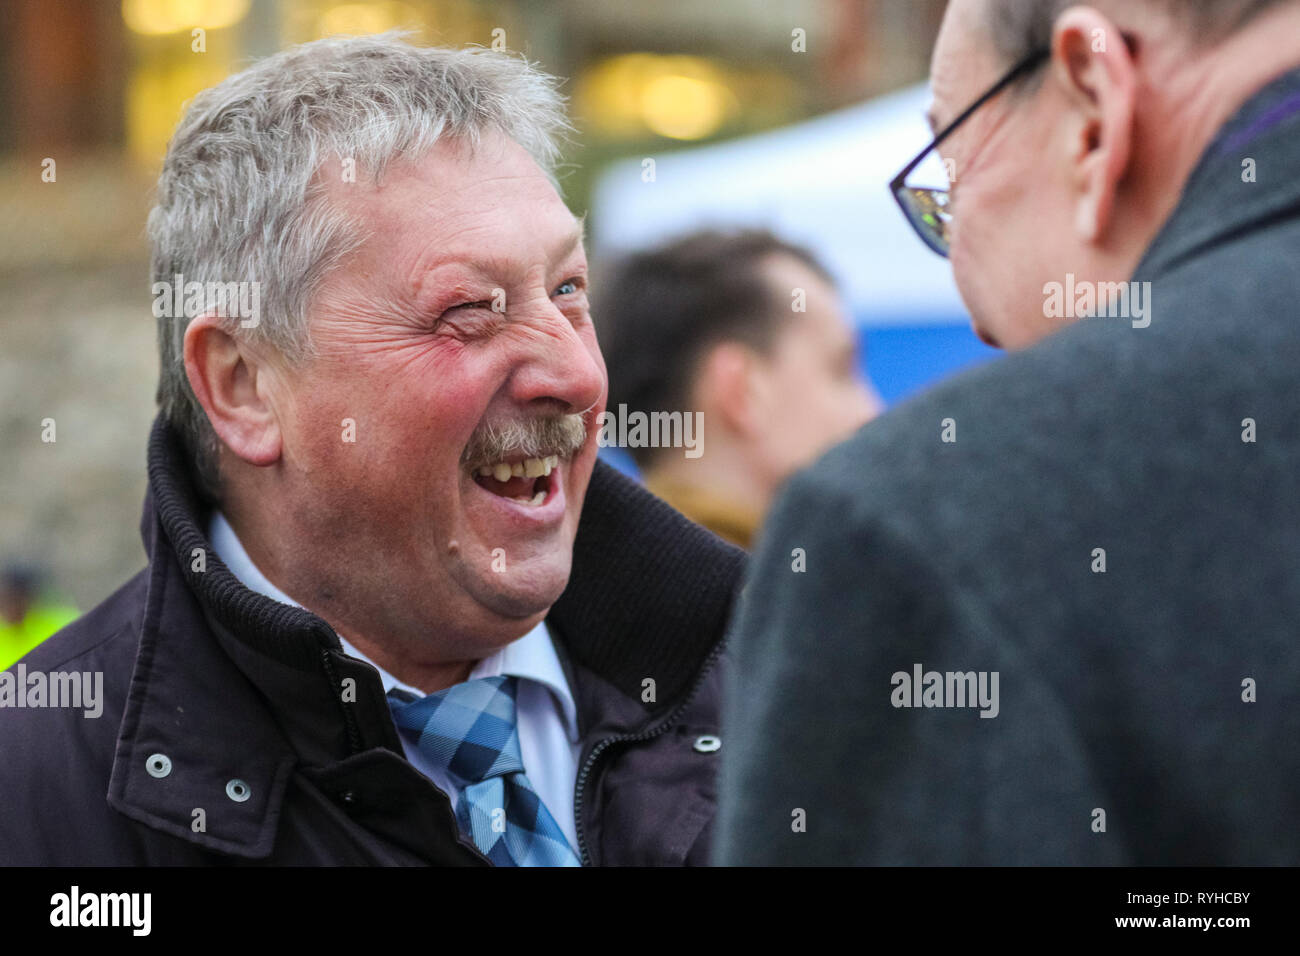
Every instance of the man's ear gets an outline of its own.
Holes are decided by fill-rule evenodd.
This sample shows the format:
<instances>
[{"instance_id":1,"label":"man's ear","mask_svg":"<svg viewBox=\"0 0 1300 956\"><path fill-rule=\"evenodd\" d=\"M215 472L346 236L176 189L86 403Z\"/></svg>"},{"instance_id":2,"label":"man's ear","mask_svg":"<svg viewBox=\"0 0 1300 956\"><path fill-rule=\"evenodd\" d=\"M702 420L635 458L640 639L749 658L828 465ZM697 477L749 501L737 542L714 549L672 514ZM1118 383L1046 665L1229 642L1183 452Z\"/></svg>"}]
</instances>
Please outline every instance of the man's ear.
<instances>
[{"instance_id":1,"label":"man's ear","mask_svg":"<svg viewBox=\"0 0 1300 956\"><path fill-rule=\"evenodd\" d=\"M193 319L185 331L183 357L188 380L195 395L220 439L235 456L255 466L271 465L280 459L282 438L278 421L267 395L271 374L262 352L237 339L222 327L222 320L214 314L208 313Z\"/></svg>"},{"instance_id":2,"label":"man's ear","mask_svg":"<svg viewBox=\"0 0 1300 956\"><path fill-rule=\"evenodd\" d=\"M1132 139L1138 78L1133 56L1119 28L1095 10L1087 7L1072 7L1063 12L1054 25L1051 62L1052 80L1063 90L1068 106L1067 146L1075 198L1075 226L1077 235L1086 242L1099 242L1111 222L1117 191L1132 157Z\"/></svg>"},{"instance_id":3,"label":"man's ear","mask_svg":"<svg viewBox=\"0 0 1300 956\"><path fill-rule=\"evenodd\" d=\"M700 404L722 419L723 423L732 430L746 436L752 435L762 426L760 410L756 407L754 374L756 353L739 342L723 342L715 346L703 356L697 381L697 394L700 398Z\"/></svg>"}]
</instances>

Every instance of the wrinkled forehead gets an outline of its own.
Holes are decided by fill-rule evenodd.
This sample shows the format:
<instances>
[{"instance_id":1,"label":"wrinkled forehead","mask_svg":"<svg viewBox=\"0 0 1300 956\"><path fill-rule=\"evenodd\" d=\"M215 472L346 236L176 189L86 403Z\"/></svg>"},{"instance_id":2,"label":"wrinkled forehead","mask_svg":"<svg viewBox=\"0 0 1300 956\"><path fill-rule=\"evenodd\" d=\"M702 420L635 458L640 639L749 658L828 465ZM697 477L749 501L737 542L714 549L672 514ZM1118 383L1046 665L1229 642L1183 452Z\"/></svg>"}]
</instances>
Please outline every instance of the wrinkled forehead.
<instances>
[{"instance_id":1,"label":"wrinkled forehead","mask_svg":"<svg viewBox=\"0 0 1300 956\"><path fill-rule=\"evenodd\" d=\"M491 136L474 145L450 141L440 142L418 159L394 163L386 169L380 182L329 182L328 192L368 237L359 255L375 268L411 271L453 261L481 265L533 267L581 246L582 223L574 217L543 170L522 147L503 136Z\"/></svg>"},{"instance_id":2,"label":"wrinkled forehead","mask_svg":"<svg viewBox=\"0 0 1300 956\"><path fill-rule=\"evenodd\" d=\"M337 159L322 167L321 174L332 197L346 205L350 212L373 215L385 222L406 222L436 218L451 221L465 221L474 215L495 212L518 213L521 207L536 213L553 212L566 208L552 183L525 149L504 135L488 134L475 143L449 139L442 140L416 158L397 160L386 166L377 182L358 169L352 179Z\"/></svg>"}]
</instances>

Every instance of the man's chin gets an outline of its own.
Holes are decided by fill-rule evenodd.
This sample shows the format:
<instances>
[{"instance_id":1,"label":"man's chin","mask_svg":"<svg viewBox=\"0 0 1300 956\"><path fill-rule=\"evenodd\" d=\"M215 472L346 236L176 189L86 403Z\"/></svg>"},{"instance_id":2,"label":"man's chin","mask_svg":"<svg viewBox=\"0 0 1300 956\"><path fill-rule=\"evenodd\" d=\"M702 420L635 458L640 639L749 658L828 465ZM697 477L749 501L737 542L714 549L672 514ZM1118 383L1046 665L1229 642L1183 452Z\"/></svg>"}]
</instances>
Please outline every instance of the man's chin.
<instances>
[{"instance_id":1,"label":"man's chin","mask_svg":"<svg viewBox=\"0 0 1300 956\"><path fill-rule=\"evenodd\" d=\"M532 594L520 594L498 593L481 602L491 612L497 616L513 622L528 623L533 625L544 617L558 598L558 593L552 597L542 598Z\"/></svg>"},{"instance_id":2,"label":"man's chin","mask_svg":"<svg viewBox=\"0 0 1300 956\"><path fill-rule=\"evenodd\" d=\"M994 348L1000 348L1002 347L994 335L981 324L976 322L972 324L973 329L977 337L985 344Z\"/></svg>"},{"instance_id":3,"label":"man's chin","mask_svg":"<svg viewBox=\"0 0 1300 956\"><path fill-rule=\"evenodd\" d=\"M544 617L563 592L568 582L571 562L567 558L562 562L557 561L550 566L510 568L508 556L501 555L495 567L502 569L489 572L489 577L476 576L471 580L462 580L462 586L488 614L507 622L535 623Z\"/></svg>"}]
</instances>

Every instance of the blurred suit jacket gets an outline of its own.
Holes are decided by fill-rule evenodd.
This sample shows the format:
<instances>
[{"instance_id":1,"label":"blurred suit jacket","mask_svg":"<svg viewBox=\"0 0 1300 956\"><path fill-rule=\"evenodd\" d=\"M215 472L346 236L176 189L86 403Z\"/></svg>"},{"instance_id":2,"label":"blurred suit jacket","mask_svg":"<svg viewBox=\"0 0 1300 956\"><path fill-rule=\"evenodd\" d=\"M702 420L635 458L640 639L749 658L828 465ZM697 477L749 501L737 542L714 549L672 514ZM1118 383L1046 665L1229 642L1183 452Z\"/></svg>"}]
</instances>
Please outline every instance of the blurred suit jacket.
<instances>
[{"instance_id":1,"label":"blurred suit jacket","mask_svg":"<svg viewBox=\"0 0 1300 956\"><path fill-rule=\"evenodd\" d=\"M1086 318L1028 350L984 366L897 408L790 482L768 522L730 640L737 662L726 697L717 862L725 864L1293 864L1300 862L1300 401L1300 70L1266 86L1219 132L1133 277L1151 285L1151 324L1140 329L1124 318ZM894 707L895 673L925 670L999 673L999 714L982 719L974 707ZM945 419L953 419L956 441L941 441Z\"/></svg>"}]
</instances>

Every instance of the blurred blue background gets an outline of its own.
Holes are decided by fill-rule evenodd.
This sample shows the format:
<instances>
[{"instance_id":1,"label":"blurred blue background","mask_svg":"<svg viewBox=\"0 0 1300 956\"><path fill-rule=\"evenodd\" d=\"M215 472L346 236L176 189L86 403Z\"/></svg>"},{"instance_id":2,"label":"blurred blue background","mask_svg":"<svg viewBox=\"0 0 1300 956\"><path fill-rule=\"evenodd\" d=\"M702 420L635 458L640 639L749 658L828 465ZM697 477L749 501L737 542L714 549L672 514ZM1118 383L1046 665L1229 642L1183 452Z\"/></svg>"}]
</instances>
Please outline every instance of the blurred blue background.
<instances>
[{"instance_id":1,"label":"blurred blue background","mask_svg":"<svg viewBox=\"0 0 1300 956\"><path fill-rule=\"evenodd\" d=\"M976 338L955 285L949 263L929 250L915 235L891 197L887 183L931 138L923 114L930 98L926 85L917 85L774 130L693 148L629 158L608 167L596 180L592 200L593 253L598 260L612 258L703 227L761 226L811 249L835 276L863 343L863 368L885 401L891 405L956 372L1001 354ZM632 473L626 456L608 453L605 457Z\"/></svg>"}]
</instances>

